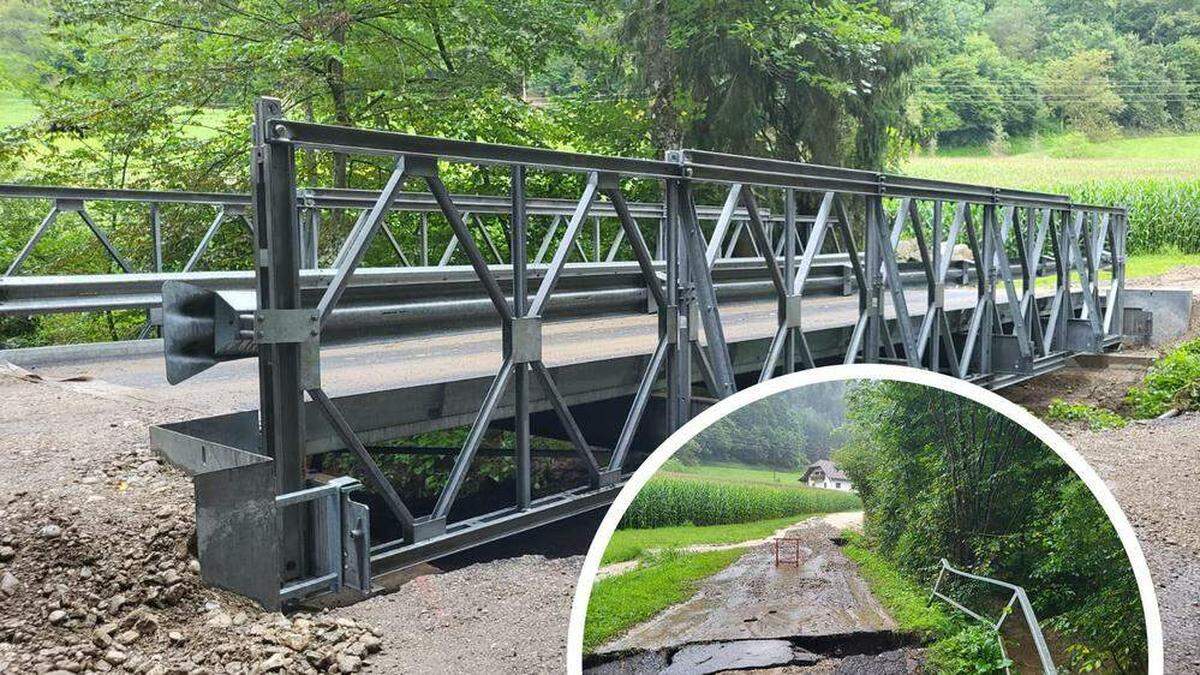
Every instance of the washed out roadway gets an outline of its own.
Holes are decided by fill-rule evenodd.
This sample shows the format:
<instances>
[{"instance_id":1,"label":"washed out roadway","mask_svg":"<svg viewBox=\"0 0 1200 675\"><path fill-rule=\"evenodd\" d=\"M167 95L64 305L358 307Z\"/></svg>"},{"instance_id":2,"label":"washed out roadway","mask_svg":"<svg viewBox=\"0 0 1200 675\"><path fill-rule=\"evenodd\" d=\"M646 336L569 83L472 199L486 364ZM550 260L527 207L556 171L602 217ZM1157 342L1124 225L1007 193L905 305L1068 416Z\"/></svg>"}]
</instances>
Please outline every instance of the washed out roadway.
<instances>
[{"instance_id":1,"label":"washed out roadway","mask_svg":"<svg viewBox=\"0 0 1200 675\"><path fill-rule=\"evenodd\" d=\"M777 567L772 544L757 545L724 570L705 580L693 598L666 610L596 650L597 654L656 650L698 643L759 639L819 637L896 630L896 624L872 593L853 562L830 539L841 532L818 516L791 530L786 536L801 538L799 564L795 566L795 550L789 541L781 550L781 564Z\"/></svg>"}]
</instances>

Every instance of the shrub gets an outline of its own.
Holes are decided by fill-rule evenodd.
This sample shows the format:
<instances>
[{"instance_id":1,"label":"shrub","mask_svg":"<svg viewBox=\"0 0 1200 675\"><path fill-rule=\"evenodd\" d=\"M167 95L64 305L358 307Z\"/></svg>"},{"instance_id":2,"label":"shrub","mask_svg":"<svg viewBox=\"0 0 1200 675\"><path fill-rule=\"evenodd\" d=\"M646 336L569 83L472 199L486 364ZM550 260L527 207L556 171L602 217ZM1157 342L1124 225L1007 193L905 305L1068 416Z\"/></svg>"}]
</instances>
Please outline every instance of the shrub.
<instances>
[{"instance_id":1,"label":"shrub","mask_svg":"<svg viewBox=\"0 0 1200 675\"><path fill-rule=\"evenodd\" d=\"M1069 403L1061 399L1055 398L1051 403L1046 412L1045 418L1050 421L1075 422L1085 422L1091 430L1122 428L1126 425L1126 419L1111 411L1084 403Z\"/></svg>"},{"instance_id":2,"label":"shrub","mask_svg":"<svg viewBox=\"0 0 1200 675\"><path fill-rule=\"evenodd\" d=\"M1142 418L1156 417L1172 409L1189 410L1196 408L1200 400L1200 340L1193 340L1182 344L1154 364L1144 378L1142 384L1131 389L1126 396L1126 401L1135 417Z\"/></svg>"},{"instance_id":3,"label":"shrub","mask_svg":"<svg viewBox=\"0 0 1200 675\"><path fill-rule=\"evenodd\" d=\"M989 627L980 624L967 627L950 637L935 643L928 649L926 666L929 671L949 675L1004 672L1013 663L1004 656L998 643L996 632Z\"/></svg>"}]
</instances>

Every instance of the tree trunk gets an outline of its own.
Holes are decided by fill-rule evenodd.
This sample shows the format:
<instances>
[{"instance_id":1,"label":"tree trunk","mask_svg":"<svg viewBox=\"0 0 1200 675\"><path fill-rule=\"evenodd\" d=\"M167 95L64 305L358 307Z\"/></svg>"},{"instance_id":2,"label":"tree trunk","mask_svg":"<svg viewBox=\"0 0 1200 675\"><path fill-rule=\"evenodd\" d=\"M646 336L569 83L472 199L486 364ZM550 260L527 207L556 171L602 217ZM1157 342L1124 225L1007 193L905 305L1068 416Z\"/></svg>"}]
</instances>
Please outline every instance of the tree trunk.
<instances>
[{"instance_id":1,"label":"tree trunk","mask_svg":"<svg viewBox=\"0 0 1200 675\"><path fill-rule=\"evenodd\" d=\"M650 113L652 122L651 131L652 143L660 156L668 150L677 149L681 146L682 136L679 124L678 112L675 106L675 95L678 76L675 56L668 44L670 32L669 0L645 0L649 23L646 37L645 74L651 90L652 98Z\"/></svg>"},{"instance_id":2,"label":"tree trunk","mask_svg":"<svg viewBox=\"0 0 1200 675\"><path fill-rule=\"evenodd\" d=\"M336 124L343 126L352 126L353 122L349 112L346 94L344 64L340 55L327 57L325 79L330 93ZM332 29L329 37L340 47L344 48L347 36L347 18L341 2L332 2L331 7L335 15L331 17ZM333 153L333 187L343 188L348 187L347 155L343 153Z\"/></svg>"}]
</instances>

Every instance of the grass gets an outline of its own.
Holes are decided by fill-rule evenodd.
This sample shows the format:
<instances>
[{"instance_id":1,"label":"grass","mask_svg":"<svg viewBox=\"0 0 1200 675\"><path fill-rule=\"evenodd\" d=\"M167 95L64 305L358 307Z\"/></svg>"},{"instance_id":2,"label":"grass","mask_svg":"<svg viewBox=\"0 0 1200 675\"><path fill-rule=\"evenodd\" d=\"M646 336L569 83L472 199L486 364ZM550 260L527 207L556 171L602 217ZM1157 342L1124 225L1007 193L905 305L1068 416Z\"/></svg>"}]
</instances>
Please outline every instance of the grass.
<instances>
[{"instance_id":1,"label":"grass","mask_svg":"<svg viewBox=\"0 0 1200 675\"><path fill-rule=\"evenodd\" d=\"M1126 420L1114 412L1085 403L1069 403L1061 399L1057 398L1052 400L1044 415L1047 421L1085 422L1091 430L1097 430L1123 428L1126 424Z\"/></svg>"},{"instance_id":2,"label":"grass","mask_svg":"<svg viewBox=\"0 0 1200 675\"><path fill-rule=\"evenodd\" d=\"M622 528L644 529L686 525L703 526L750 522L809 514L856 510L861 509L861 501L853 494L798 485L767 485L750 482L734 482L726 479L698 476L656 476L645 485L631 504L622 521Z\"/></svg>"},{"instance_id":3,"label":"grass","mask_svg":"<svg viewBox=\"0 0 1200 675\"><path fill-rule=\"evenodd\" d=\"M671 475L679 477L692 477L731 482L793 486L798 485L803 475L803 471L785 471L730 462L719 462L710 464L686 465L674 462L664 466L657 475Z\"/></svg>"},{"instance_id":4,"label":"grass","mask_svg":"<svg viewBox=\"0 0 1200 675\"><path fill-rule=\"evenodd\" d=\"M588 606L584 637L584 651L589 652L636 625L649 619L661 611L692 596L702 580L726 568L745 553L743 548L701 553L685 554L669 551L649 561L646 565L628 573L598 580L593 588Z\"/></svg>"},{"instance_id":5,"label":"grass","mask_svg":"<svg viewBox=\"0 0 1200 675\"><path fill-rule=\"evenodd\" d=\"M930 592L901 573L895 565L869 548L862 535L852 531L844 531L847 542L842 551L858 565L861 574L868 584L873 595L880 601L903 630L918 634L928 639L936 639L949 636L960 627L942 607L928 603Z\"/></svg>"},{"instance_id":6,"label":"grass","mask_svg":"<svg viewBox=\"0 0 1200 675\"><path fill-rule=\"evenodd\" d=\"M658 549L679 548L698 545L719 544L729 544L763 538L802 519L806 514L743 523L702 526L698 527L689 525L642 529L624 529L616 531L606 547L602 561L604 565L631 560L643 556L646 552Z\"/></svg>"}]
</instances>

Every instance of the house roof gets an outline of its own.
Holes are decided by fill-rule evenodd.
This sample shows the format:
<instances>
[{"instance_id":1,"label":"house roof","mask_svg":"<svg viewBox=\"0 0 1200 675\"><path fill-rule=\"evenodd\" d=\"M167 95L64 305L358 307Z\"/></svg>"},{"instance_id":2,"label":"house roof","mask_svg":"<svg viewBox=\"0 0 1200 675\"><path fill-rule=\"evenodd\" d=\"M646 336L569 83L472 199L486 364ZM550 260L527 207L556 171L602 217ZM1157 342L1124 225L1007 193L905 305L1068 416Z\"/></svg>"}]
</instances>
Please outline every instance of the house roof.
<instances>
[{"instance_id":1,"label":"house roof","mask_svg":"<svg viewBox=\"0 0 1200 675\"><path fill-rule=\"evenodd\" d=\"M806 482L813 471L818 469L824 473L827 478L835 480L841 480L850 481L849 476L839 468L830 460L818 460L808 466L801 479Z\"/></svg>"}]
</instances>

